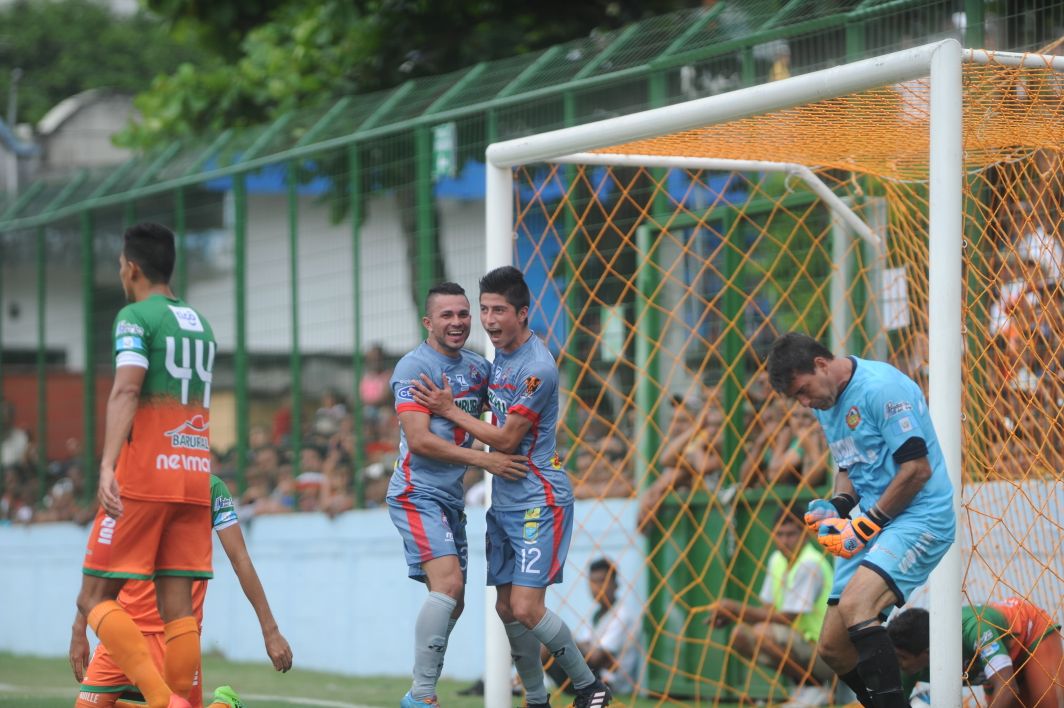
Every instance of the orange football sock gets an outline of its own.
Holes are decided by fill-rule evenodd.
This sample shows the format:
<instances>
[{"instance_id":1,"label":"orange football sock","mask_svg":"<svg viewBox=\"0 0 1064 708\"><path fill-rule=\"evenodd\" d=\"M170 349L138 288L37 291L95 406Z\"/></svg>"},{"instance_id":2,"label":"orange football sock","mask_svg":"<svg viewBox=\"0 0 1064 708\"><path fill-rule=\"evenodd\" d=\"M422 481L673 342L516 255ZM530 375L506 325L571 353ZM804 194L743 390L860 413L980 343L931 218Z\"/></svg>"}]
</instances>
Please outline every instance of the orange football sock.
<instances>
[{"instance_id":1,"label":"orange football sock","mask_svg":"<svg viewBox=\"0 0 1064 708\"><path fill-rule=\"evenodd\" d=\"M200 640L198 623L194 617L186 616L172 621L164 625L164 634L166 645L164 664L165 680L177 695L188 698L193 688L200 663Z\"/></svg>"},{"instance_id":2,"label":"orange football sock","mask_svg":"<svg viewBox=\"0 0 1064 708\"><path fill-rule=\"evenodd\" d=\"M116 663L143 694L150 708L167 708L171 693L170 689L156 668L149 652L145 639L131 618L117 602L110 600L97 604L89 613L87 621Z\"/></svg>"}]
</instances>

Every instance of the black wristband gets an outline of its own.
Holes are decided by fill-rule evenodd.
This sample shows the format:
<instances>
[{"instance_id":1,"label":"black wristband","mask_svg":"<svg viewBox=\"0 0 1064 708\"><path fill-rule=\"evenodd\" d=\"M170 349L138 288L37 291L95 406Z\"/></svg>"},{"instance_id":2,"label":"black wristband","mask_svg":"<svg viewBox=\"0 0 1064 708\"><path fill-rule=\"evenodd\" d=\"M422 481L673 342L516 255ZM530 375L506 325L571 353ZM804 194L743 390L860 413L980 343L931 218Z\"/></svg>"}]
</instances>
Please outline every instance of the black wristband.
<instances>
[{"instance_id":1,"label":"black wristband","mask_svg":"<svg viewBox=\"0 0 1064 708\"><path fill-rule=\"evenodd\" d=\"M836 495L829 502L835 507L839 514L839 518L845 519L849 516L850 512L857 504L857 500L851 495L846 493Z\"/></svg>"},{"instance_id":2,"label":"black wristband","mask_svg":"<svg viewBox=\"0 0 1064 708\"><path fill-rule=\"evenodd\" d=\"M879 509L878 505L873 505L866 514L867 518L874 522L881 528L882 528L889 524L892 519Z\"/></svg>"}]
</instances>

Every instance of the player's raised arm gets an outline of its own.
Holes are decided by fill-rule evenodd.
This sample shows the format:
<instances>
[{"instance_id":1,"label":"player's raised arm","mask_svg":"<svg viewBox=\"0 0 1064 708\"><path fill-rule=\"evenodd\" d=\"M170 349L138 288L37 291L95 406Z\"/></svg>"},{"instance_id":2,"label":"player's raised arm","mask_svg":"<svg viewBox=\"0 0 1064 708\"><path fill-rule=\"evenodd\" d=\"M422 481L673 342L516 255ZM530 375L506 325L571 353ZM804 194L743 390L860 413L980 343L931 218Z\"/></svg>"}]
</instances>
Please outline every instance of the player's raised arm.
<instances>
[{"instance_id":1,"label":"player's raised arm","mask_svg":"<svg viewBox=\"0 0 1064 708\"><path fill-rule=\"evenodd\" d=\"M505 424L499 427L475 417L464 411L454 404L450 383L445 380L443 387L439 386L426 375L421 375L420 380L414 380L412 393L416 401L427 408L431 413L449 420L471 434L477 439L496 450L511 453L517 450L533 423L532 419L520 413L507 416Z\"/></svg>"},{"instance_id":2,"label":"player's raised arm","mask_svg":"<svg viewBox=\"0 0 1064 708\"><path fill-rule=\"evenodd\" d=\"M280 632L271 610L263 588L246 547L245 541L239 525L235 523L216 532L246 597L256 612L268 654L275 669L286 673L292 666L293 655L289 643Z\"/></svg>"},{"instance_id":3,"label":"player's raised arm","mask_svg":"<svg viewBox=\"0 0 1064 708\"><path fill-rule=\"evenodd\" d=\"M407 410L399 413L398 417L411 452L416 455L431 458L435 460L484 468L493 474L512 480L523 478L527 474L526 457L494 451L488 452L465 447L453 444L432 433L429 427L429 416L419 411Z\"/></svg>"}]
</instances>

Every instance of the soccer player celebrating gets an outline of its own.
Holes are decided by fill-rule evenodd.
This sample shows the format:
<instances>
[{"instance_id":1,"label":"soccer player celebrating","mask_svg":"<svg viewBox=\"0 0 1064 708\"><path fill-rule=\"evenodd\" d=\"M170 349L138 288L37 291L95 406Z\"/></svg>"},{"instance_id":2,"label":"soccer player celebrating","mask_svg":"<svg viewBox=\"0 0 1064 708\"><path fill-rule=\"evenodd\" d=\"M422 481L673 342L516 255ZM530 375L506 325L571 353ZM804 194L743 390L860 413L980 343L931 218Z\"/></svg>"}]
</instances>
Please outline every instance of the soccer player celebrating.
<instances>
[{"instance_id":1,"label":"soccer player celebrating","mask_svg":"<svg viewBox=\"0 0 1064 708\"><path fill-rule=\"evenodd\" d=\"M140 689L150 708L186 707L200 661L199 626L193 611L192 583L211 576L211 539L209 413L210 393L216 346L211 327L197 312L175 296L168 284L175 262L174 236L165 226L143 222L126 230L118 274L129 304L118 313L114 328L115 378L107 404L105 434L100 467L98 495L101 507L90 532L77 606L121 670ZM156 669L143 634L116 599L128 579L153 579L166 643L163 675Z\"/></svg>"},{"instance_id":2,"label":"soccer player celebrating","mask_svg":"<svg viewBox=\"0 0 1064 708\"><path fill-rule=\"evenodd\" d=\"M1064 644L1059 625L1055 625L1046 611L1022 598L1013 597L1001 602L962 607L962 654L965 675L974 683L981 683L989 690L988 708L1056 708L1064 704ZM929 615L925 609L910 608L893 617L888 625L888 631L897 653L906 689L910 691L917 681L929 681Z\"/></svg>"},{"instance_id":3,"label":"soccer player celebrating","mask_svg":"<svg viewBox=\"0 0 1064 708\"><path fill-rule=\"evenodd\" d=\"M572 487L555 449L558 418L558 369L550 352L528 326L530 293L521 271L509 266L493 270L480 279L480 319L496 351L487 398L498 426L480 420L451 401L451 382L462 388L461 382L444 381L442 386L424 376L414 389L414 399L433 413L450 420L492 448L523 455L531 474L519 479L502 478L493 482L491 506L487 514L487 583L498 587L497 611L505 625L514 661L524 686L528 707L549 705L540 656L540 643L549 649L577 689L576 708L607 705L612 698L606 686L596 680L580 652L567 625L544 604L547 586L560 582L574 521Z\"/></svg>"},{"instance_id":4,"label":"soccer player celebrating","mask_svg":"<svg viewBox=\"0 0 1064 708\"><path fill-rule=\"evenodd\" d=\"M392 373L391 384L401 429L399 452L387 494L390 516L402 536L410 577L427 583L429 593L415 622L415 655L412 689L401 699L402 708L436 705L436 686L450 634L463 609L468 545L465 528L463 477L469 465L481 467L503 479L518 480L528 472L522 456L472 450L473 437L447 419L431 415L427 408L415 400L413 382L423 376L441 384L446 380L457 383L454 402L473 415L479 415L486 402L490 364L481 356L463 348L470 334L471 320L470 305L463 288L455 283L441 283L428 291L423 320L428 339L400 360Z\"/></svg>"},{"instance_id":5,"label":"soccer player celebrating","mask_svg":"<svg viewBox=\"0 0 1064 708\"><path fill-rule=\"evenodd\" d=\"M953 491L924 396L916 383L888 364L851 357L837 357L808 335L791 332L774 342L767 365L772 388L814 410L838 467L833 498L811 501L804 519L825 549L837 556L832 588L817 651L867 708L909 707L903 694L898 660L880 616L892 604L901 606L912 591L923 583L954 541L956 522L952 501ZM848 519L858 504L860 513Z\"/></svg>"},{"instance_id":6,"label":"soccer player celebrating","mask_svg":"<svg viewBox=\"0 0 1064 708\"><path fill-rule=\"evenodd\" d=\"M270 609L266 596L247 550L233 501L224 482L211 475L212 525L247 597L258 617L268 655L277 670L285 672L292 667L292 654L289 644L280 632ZM98 645L90 662L85 617L79 612L74 619L69 655L75 678L81 685L75 708L107 708L125 701L143 703L143 696L115 664L102 644ZM163 666L164 645L163 624L157 610L153 582L144 580L126 582L117 600L131 617L145 637L157 669ZM209 708L242 708L243 704L230 687L219 687ZM195 615L201 626L207 581L197 581L193 586ZM190 702L194 708L202 708L202 670L197 671Z\"/></svg>"}]
</instances>

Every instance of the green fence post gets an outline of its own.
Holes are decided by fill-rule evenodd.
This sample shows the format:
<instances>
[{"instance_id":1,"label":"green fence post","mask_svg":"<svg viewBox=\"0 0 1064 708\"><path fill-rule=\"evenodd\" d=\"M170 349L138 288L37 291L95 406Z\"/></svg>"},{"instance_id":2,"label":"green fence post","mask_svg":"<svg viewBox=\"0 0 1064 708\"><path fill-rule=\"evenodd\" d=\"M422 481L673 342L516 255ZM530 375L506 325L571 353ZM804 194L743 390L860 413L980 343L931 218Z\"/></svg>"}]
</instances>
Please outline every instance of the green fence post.
<instances>
[{"instance_id":1,"label":"green fence post","mask_svg":"<svg viewBox=\"0 0 1064 708\"><path fill-rule=\"evenodd\" d=\"M576 166L569 164L561 166L561 176L563 187L570 195L569 207L563 212L561 222L561 238L569 262L573 264L567 273L568 279L565 309L570 315L566 324L571 328L568 336L569 348L573 351L580 351L585 337L581 335L577 326L580 311L586 304L586 298L578 291L576 279L580 264L584 258L586 251L584 244L577 242L573 235L575 228L575 220L573 214L576 208L575 199L575 188ZM562 367L563 381L562 385L568 388L573 399L580 398L577 383L580 366L575 356L565 356ZM575 95L570 91L563 93L563 126L568 127L574 126L577 120ZM565 426L572 432L573 441L577 437L580 417L578 406L570 404L566 408Z\"/></svg>"},{"instance_id":2,"label":"green fence post","mask_svg":"<svg viewBox=\"0 0 1064 708\"><path fill-rule=\"evenodd\" d=\"M246 468L248 461L248 391L247 387L248 369L248 360L246 336L246 289L247 223L246 177L243 173L233 176L234 220L234 276L235 302L234 325L235 329L234 350L235 400L237 440L237 472L238 486L242 492L246 487Z\"/></svg>"},{"instance_id":3,"label":"green fence post","mask_svg":"<svg viewBox=\"0 0 1064 708\"><path fill-rule=\"evenodd\" d=\"M294 477L301 473L301 461L303 414L303 398L300 349L299 302L298 194L297 161L289 161L287 165L287 173L289 246L291 301L290 311L291 329L291 345L290 360L292 423L291 445L293 453L292 467Z\"/></svg>"},{"instance_id":4,"label":"green fence post","mask_svg":"<svg viewBox=\"0 0 1064 708\"><path fill-rule=\"evenodd\" d=\"M47 453L47 428L46 393L47 389L46 364L46 231L44 226L39 226L37 230L36 249L36 272L37 288L36 292L37 324L36 376L37 390L37 467L39 499L43 499L46 489Z\"/></svg>"},{"instance_id":5,"label":"green fence post","mask_svg":"<svg viewBox=\"0 0 1064 708\"><path fill-rule=\"evenodd\" d=\"M6 400L4 389L4 377L3 356L4 350L3 327L2 327L4 307L3 286L3 265L6 261L4 255L4 233L0 232L0 405L4 405ZM4 420L4 415L0 411L0 440L6 439L6 428ZM0 493L4 492L4 486L3 477L0 475Z\"/></svg>"},{"instance_id":6,"label":"green fence post","mask_svg":"<svg viewBox=\"0 0 1064 708\"><path fill-rule=\"evenodd\" d=\"M437 257L435 235L435 207L433 196L433 150L431 129L427 126L420 126L415 131L415 171L416 277L415 287L417 295L416 306L423 300L435 280ZM420 333L420 321L417 329Z\"/></svg>"},{"instance_id":7,"label":"green fence post","mask_svg":"<svg viewBox=\"0 0 1064 708\"><path fill-rule=\"evenodd\" d=\"M94 318L95 293L94 220L92 211L82 211L81 225L82 305L84 362L83 379L83 433L82 456L84 491L83 501L89 503L95 494L96 480L96 374Z\"/></svg>"},{"instance_id":8,"label":"green fence post","mask_svg":"<svg viewBox=\"0 0 1064 708\"><path fill-rule=\"evenodd\" d=\"M641 495L651 483L651 471L656 461L661 443L660 409L661 391L659 365L659 352L655 344L661 338L661 325L657 299L661 286L658 248L662 240L656 219L650 223L644 222L636 230L637 261L635 310L633 322L636 329L634 360L636 370L643 373L637 377L635 406L636 420L641 421L641 428L637 430L636 483ZM656 660L648 662L648 684L652 690L666 690L670 678L662 673L661 665L673 665L681 661L680 654L685 643L683 627L672 621L670 610L676 595L675 587L685 584L670 573L672 549L666 545L657 553L649 552L660 542L661 534L656 525L648 524L645 535L647 559L646 581L651 596L649 611L643 622L648 636L656 636L656 622L667 628L653 645L647 648L649 656ZM667 88L665 72L657 71L650 75L648 90L650 108L665 106ZM651 169L651 180L659 182L664 178L664 169Z\"/></svg>"},{"instance_id":9,"label":"green fence post","mask_svg":"<svg viewBox=\"0 0 1064 708\"><path fill-rule=\"evenodd\" d=\"M363 358L361 332L361 225L363 208L360 149L359 143L354 143L348 146L350 212L352 225L353 346L352 362L353 370L352 404L354 443L354 467L353 471L354 491L356 507L360 508L364 506L365 432L364 428L365 422L360 390L360 384L363 374Z\"/></svg>"},{"instance_id":10,"label":"green fence post","mask_svg":"<svg viewBox=\"0 0 1064 708\"><path fill-rule=\"evenodd\" d=\"M741 85L744 87L754 86L757 82L756 61L752 46L744 46L740 51L740 73Z\"/></svg>"},{"instance_id":11,"label":"green fence post","mask_svg":"<svg viewBox=\"0 0 1064 708\"><path fill-rule=\"evenodd\" d=\"M188 292L188 274L187 261L188 257L187 244L186 207L185 192L184 188L177 188L174 195L174 228L176 239L176 256L175 283L178 296L182 298L187 298Z\"/></svg>"},{"instance_id":12,"label":"green fence post","mask_svg":"<svg viewBox=\"0 0 1064 708\"><path fill-rule=\"evenodd\" d=\"M862 20L852 20L848 19L845 25L845 42L846 62L852 62L863 58L865 51L866 22Z\"/></svg>"},{"instance_id":13,"label":"green fence post","mask_svg":"<svg viewBox=\"0 0 1064 708\"><path fill-rule=\"evenodd\" d=\"M981 48L985 46L985 8L986 0L965 0L965 46L971 48Z\"/></svg>"},{"instance_id":14,"label":"green fence post","mask_svg":"<svg viewBox=\"0 0 1064 708\"><path fill-rule=\"evenodd\" d=\"M725 464L724 472L728 483L737 483L742 462L741 433L743 426L743 411L738 404L742 387L739 379L747 376L741 359L744 337L742 329L744 301L742 276L745 248L741 231L742 221L737 218L736 210L727 210L722 230L726 245L723 251L723 274L730 274L731 281L723 284L725 291L721 301L721 314L726 328L722 341L722 359L735 367L731 372L724 370L720 395L725 421L722 431L723 457Z\"/></svg>"}]
</instances>

